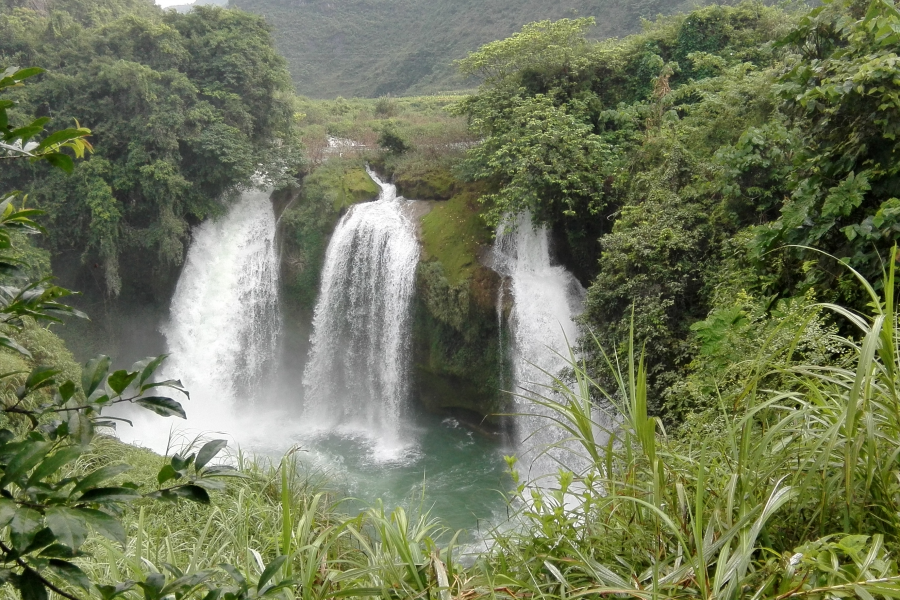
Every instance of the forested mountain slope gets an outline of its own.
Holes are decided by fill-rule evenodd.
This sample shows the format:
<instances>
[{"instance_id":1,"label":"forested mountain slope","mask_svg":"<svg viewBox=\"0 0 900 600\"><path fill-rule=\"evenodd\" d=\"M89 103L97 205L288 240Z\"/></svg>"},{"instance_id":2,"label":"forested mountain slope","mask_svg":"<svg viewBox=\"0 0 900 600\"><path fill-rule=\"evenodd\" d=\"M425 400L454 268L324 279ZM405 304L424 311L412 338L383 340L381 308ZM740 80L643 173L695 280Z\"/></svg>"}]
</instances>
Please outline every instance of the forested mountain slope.
<instances>
[{"instance_id":1,"label":"forested mountain slope","mask_svg":"<svg viewBox=\"0 0 900 600\"><path fill-rule=\"evenodd\" d=\"M588 35L596 38L619 37L639 31L641 19L688 9L695 3L684 0L563 0L555 3L542 0L454 0L450 2L422 0L232 0L230 5L264 16L273 28L277 47L287 60L297 92L315 98L394 95L437 92L467 87L466 81L457 74L452 62L488 42L506 37L530 22L576 16L595 16L598 25Z\"/></svg>"}]
</instances>

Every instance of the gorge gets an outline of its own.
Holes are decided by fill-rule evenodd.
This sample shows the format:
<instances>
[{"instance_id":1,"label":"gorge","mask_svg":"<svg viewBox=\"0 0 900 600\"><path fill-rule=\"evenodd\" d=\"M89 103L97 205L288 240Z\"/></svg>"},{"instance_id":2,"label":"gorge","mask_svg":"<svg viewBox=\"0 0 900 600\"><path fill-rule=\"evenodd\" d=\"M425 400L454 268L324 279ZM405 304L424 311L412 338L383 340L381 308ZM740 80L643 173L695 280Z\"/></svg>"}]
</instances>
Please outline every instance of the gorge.
<instances>
[{"instance_id":1,"label":"gorge","mask_svg":"<svg viewBox=\"0 0 900 600\"><path fill-rule=\"evenodd\" d=\"M554 442L539 417L483 415L507 424L489 436L482 427L471 429L447 411L430 411L417 400L413 351L415 342L416 279L421 253L418 230L430 204L398 197L396 187L368 171L380 191L377 199L352 204L338 222L325 251L308 357L287 369L279 358L281 321L275 213L267 192L246 190L223 218L205 223L195 231L163 331L172 359L163 376L181 380L191 391L187 424L171 431L157 419L138 419L133 430L123 429L122 439L140 442L164 453L173 440L185 440L201 433L225 435L246 450L277 456L294 446L301 448L300 461L329 475L345 494L369 505L379 498L388 505L421 506L452 526L468 529L500 517L505 480L503 455L516 452L539 462L545 475L556 469L538 457L543 447ZM554 373L534 366L552 361L550 369L562 368L584 290L564 268L551 265L548 235L523 218L508 232L500 232L487 260L503 282L494 301L502 330L513 332L500 348L510 356L497 364L515 364L506 393L508 414L535 412L526 399L508 393L545 393Z\"/></svg>"}]
</instances>

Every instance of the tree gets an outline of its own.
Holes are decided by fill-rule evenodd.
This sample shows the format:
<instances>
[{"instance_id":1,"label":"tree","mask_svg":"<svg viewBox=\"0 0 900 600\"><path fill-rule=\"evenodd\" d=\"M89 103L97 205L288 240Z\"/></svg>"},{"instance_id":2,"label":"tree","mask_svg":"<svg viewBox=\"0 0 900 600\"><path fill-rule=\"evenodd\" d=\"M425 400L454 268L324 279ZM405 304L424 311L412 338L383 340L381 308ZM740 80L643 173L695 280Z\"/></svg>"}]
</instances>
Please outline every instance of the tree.
<instances>
[{"instance_id":1,"label":"tree","mask_svg":"<svg viewBox=\"0 0 900 600\"><path fill-rule=\"evenodd\" d=\"M96 11L97 0L68 0L50 4L46 14L25 9L0 13L0 64L42 64L48 72L37 82L16 93L21 114L49 115L55 128L76 118L91 127L97 152L77 165L74 178L39 164L18 163L0 170L0 187L26 190L35 206L46 211L47 245L57 254L65 252L81 257L84 276L96 263L104 277L90 278L98 287L81 291L111 298L119 295L161 298L173 286L186 249L190 228L209 216L221 213L237 188L252 185L256 171L294 176L301 160L291 126L290 81L262 17L216 7L198 7L188 14L166 13L153 7L124 16L121 9ZM137 0L104 0L103 4L128 4ZM80 188L74 198L70 193L73 186Z\"/></svg>"}]
</instances>

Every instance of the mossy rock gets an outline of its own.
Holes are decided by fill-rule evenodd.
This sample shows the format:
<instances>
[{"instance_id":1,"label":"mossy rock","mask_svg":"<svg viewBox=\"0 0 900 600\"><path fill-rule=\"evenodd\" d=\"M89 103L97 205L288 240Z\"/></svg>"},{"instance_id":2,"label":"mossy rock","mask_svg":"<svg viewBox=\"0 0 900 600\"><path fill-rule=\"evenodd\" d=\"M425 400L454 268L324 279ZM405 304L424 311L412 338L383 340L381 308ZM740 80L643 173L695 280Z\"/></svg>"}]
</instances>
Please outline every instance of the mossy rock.
<instances>
[{"instance_id":1,"label":"mossy rock","mask_svg":"<svg viewBox=\"0 0 900 600\"><path fill-rule=\"evenodd\" d=\"M302 312L313 311L328 242L342 214L353 204L376 199L381 190L367 173L362 160L332 158L308 175L294 198L285 208L280 221L280 232L283 242L282 268L285 299L289 306Z\"/></svg>"},{"instance_id":2,"label":"mossy rock","mask_svg":"<svg viewBox=\"0 0 900 600\"><path fill-rule=\"evenodd\" d=\"M431 411L457 415L461 412L475 417L476 424L495 430L503 429L503 419L499 414L508 412L507 396L501 393L501 382L509 370L505 345L500 338L495 306L500 279L496 273L480 265L474 268L470 277L451 285L441 262L432 259L420 264L417 273L417 288L413 339L414 349L414 392L419 403Z\"/></svg>"},{"instance_id":3,"label":"mossy rock","mask_svg":"<svg viewBox=\"0 0 900 600\"><path fill-rule=\"evenodd\" d=\"M397 187L398 193L407 198L422 200L448 200L454 195L459 183L449 170L442 166L427 166L423 169L407 170L398 170L395 174L393 182Z\"/></svg>"},{"instance_id":4,"label":"mossy rock","mask_svg":"<svg viewBox=\"0 0 900 600\"><path fill-rule=\"evenodd\" d=\"M492 233L480 215L479 192L476 188L468 188L453 196L449 201L436 204L430 212L422 219L421 234L425 260L434 260L441 263L446 278L452 286L472 278L479 268L478 257L480 253L490 242Z\"/></svg>"}]
</instances>

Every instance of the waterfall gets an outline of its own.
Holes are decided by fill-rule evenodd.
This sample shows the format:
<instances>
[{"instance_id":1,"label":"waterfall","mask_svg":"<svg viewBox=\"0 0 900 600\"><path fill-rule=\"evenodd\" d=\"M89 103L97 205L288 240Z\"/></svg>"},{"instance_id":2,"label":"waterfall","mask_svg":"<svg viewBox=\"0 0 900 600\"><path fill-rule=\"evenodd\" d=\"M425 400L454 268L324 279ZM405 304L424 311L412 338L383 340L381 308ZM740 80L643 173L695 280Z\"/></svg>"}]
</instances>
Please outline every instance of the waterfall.
<instances>
[{"instance_id":1,"label":"waterfall","mask_svg":"<svg viewBox=\"0 0 900 600\"><path fill-rule=\"evenodd\" d=\"M193 231L192 242L170 306L170 318L162 327L170 356L163 368L163 378L180 379L192 395L182 403L188 415L188 423L138 415L133 432L122 428L121 434L158 450L164 450L170 426L194 432L217 431L232 435L248 433L247 423L232 412L238 402L246 407L265 385L265 376L273 368L281 322L278 303L279 265L275 241L275 216L267 191L245 191L222 219L205 221Z\"/></svg>"},{"instance_id":2,"label":"waterfall","mask_svg":"<svg viewBox=\"0 0 900 600\"><path fill-rule=\"evenodd\" d=\"M551 264L549 234L545 227L535 229L532 225L530 214L520 214L509 226L499 228L494 247L494 267L502 275L508 278L513 305L509 320L515 392L525 395L536 395L559 400L547 387L552 385L552 377L568 365L568 345L574 344L577 334L574 318L581 312L585 291L574 276L563 267ZM560 432L549 426L550 410L524 398L517 398L516 412L524 415L517 418L516 428L520 450L520 466L533 478L555 473L559 462L576 469L570 462L575 458L561 448L539 457L542 450L562 440Z\"/></svg>"},{"instance_id":3,"label":"waterfall","mask_svg":"<svg viewBox=\"0 0 900 600\"><path fill-rule=\"evenodd\" d=\"M370 177L382 188L377 201L354 205L341 219L327 248L319 296L314 315L310 355L303 377L304 396L308 420L318 429L360 432L377 441L384 449L398 445L401 411L409 392L408 372L411 329L411 307L419 247L412 225L402 210L405 201L397 198L395 186L385 183L369 170Z\"/></svg>"},{"instance_id":4,"label":"waterfall","mask_svg":"<svg viewBox=\"0 0 900 600\"><path fill-rule=\"evenodd\" d=\"M278 305L279 265L275 242L275 218L268 192L252 191L244 194L222 220L205 222L195 230L192 243L170 307L170 321L162 327L171 357L166 370L181 376L188 390L195 390L198 401L208 397L216 404L211 409L222 409L222 398L233 402L240 395L251 395L274 360L280 324Z\"/></svg>"}]
</instances>

